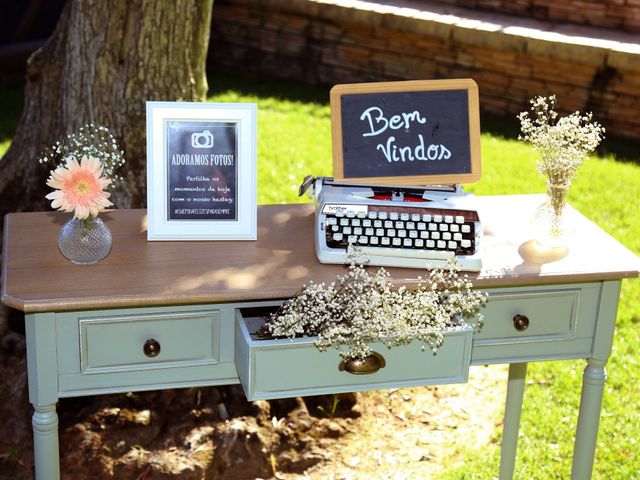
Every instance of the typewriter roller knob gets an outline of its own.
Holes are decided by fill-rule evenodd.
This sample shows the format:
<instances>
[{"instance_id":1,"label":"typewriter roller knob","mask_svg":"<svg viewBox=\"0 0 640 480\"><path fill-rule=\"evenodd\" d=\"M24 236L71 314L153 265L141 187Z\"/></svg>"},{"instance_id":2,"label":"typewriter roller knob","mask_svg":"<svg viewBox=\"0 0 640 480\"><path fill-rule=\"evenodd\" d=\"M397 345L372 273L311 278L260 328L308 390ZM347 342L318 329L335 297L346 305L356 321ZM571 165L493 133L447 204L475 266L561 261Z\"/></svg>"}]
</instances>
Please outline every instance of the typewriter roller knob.
<instances>
[{"instance_id":1,"label":"typewriter roller knob","mask_svg":"<svg viewBox=\"0 0 640 480\"><path fill-rule=\"evenodd\" d=\"M315 177L311 175L307 175L303 180L302 184L299 186L298 191L298 196L302 196L313 184L316 179Z\"/></svg>"},{"instance_id":2,"label":"typewriter roller knob","mask_svg":"<svg viewBox=\"0 0 640 480\"><path fill-rule=\"evenodd\" d=\"M387 365L383 356L376 352L372 352L372 354L361 359L359 358L354 358L346 360L342 360L339 365L339 370L358 375L371 374L376 372Z\"/></svg>"},{"instance_id":3,"label":"typewriter roller knob","mask_svg":"<svg viewBox=\"0 0 640 480\"><path fill-rule=\"evenodd\" d=\"M529 325L530 322L527 316L519 314L516 314L513 318L513 320L514 328L519 331L523 331L527 329Z\"/></svg>"}]
</instances>

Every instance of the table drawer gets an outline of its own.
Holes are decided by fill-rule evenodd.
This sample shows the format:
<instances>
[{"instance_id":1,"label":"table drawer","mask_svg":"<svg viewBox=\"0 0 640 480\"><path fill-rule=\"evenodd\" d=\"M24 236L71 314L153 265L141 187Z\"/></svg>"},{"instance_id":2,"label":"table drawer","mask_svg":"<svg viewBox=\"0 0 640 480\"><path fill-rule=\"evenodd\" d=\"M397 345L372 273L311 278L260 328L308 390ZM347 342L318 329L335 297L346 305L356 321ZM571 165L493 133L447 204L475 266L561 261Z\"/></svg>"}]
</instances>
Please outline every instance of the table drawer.
<instances>
[{"instance_id":1,"label":"table drawer","mask_svg":"<svg viewBox=\"0 0 640 480\"><path fill-rule=\"evenodd\" d=\"M417 342L389 349L382 344L373 345L373 349L384 356L387 365L374 373L358 375L339 370L340 358L336 350L321 352L314 347L313 338L266 340L253 339L250 334L262 323L260 318L244 318L240 309L236 314L235 350L236 367L247 398L251 400L313 395L371 389L380 389L421 385L465 382L468 377L473 329L465 327L451 329L446 333L444 343L435 355L429 351L423 351Z\"/></svg>"},{"instance_id":2,"label":"table drawer","mask_svg":"<svg viewBox=\"0 0 640 480\"><path fill-rule=\"evenodd\" d=\"M177 312L120 316L84 317L79 320L80 350L80 369L82 374L98 374L149 369L217 364L219 360L220 336L220 320L218 311L192 311L181 313Z\"/></svg>"},{"instance_id":3,"label":"table drawer","mask_svg":"<svg viewBox=\"0 0 640 480\"><path fill-rule=\"evenodd\" d=\"M507 291L489 292L489 300L483 311L485 320L480 331L475 334L475 344L495 344L539 341L543 339L552 340L562 340L574 337L576 333L581 289L560 289L511 292Z\"/></svg>"}]
</instances>

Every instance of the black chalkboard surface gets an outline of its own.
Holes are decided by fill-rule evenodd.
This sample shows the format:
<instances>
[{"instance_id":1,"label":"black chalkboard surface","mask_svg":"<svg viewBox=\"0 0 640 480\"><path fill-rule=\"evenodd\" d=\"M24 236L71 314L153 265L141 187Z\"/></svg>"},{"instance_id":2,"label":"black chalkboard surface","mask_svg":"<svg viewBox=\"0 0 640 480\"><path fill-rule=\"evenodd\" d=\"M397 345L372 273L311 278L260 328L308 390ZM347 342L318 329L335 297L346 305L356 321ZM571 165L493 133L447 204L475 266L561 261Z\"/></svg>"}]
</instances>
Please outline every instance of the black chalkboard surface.
<instances>
[{"instance_id":1,"label":"black chalkboard surface","mask_svg":"<svg viewBox=\"0 0 640 480\"><path fill-rule=\"evenodd\" d=\"M168 193L167 197L168 205L167 212L168 220L237 220L237 168L238 147L237 124L232 122L179 120L165 121L167 149Z\"/></svg>"},{"instance_id":2,"label":"black chalkboard surface","mask_svg":"<svg viewBox=\"0 0 640 480\"><path fill-rule=\"evenodd\" d=\"M420 185L450 183L468 183L480 179L480 169L478 91L476 83L469 79L452 80L414 81L337 85L331 91L334 179L340 181L410 185Z\"/></svg>"}]
</instances>

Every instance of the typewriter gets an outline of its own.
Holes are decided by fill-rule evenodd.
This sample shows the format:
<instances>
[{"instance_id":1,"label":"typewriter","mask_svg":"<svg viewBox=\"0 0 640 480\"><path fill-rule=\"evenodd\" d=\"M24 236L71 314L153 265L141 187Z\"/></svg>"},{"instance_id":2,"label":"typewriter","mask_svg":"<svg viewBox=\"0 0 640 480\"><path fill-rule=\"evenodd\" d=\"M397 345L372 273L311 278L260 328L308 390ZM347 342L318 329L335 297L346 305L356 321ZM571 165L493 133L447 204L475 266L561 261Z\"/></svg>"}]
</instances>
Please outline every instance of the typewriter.
<instances>
[{"instance_id":1,"label":"typewriter","mask_svg":"<svg viewBox=\"0 0 640 480\"><path fill-rule=\"evenodd\" d=\"M325 263L366 263L370 265L418 268L449 268L454 258L464 270L479 271L482 266L480 251L482 228L472 195L464 193L460 184L477 181L480 177L480 140L478 91L477 84L472 79L446 79L335 85L330 92L332 130L333 174L331 178L307 176L301 185L299 195L306 191L316 199L315 246L319 261Z\"/></svg>"},{"instance_id":2,"label":"typewriter","mask_svg":"<svg viewBox=\"0 0 640 480\"><path fill-rule=\"evenodd\" d=\"M307 176L299 191L300 195L308 190L315 198L316 209L315 224L315 248L319 262L343 264L353 260L370 265L415 268L448 268L454 257L465 271L479 271L482 266L479 250L482 233L482 226L477 212L473 208L473 195L464 193L460 186L433 186L426 188L387 186L370 186L343 184L326 177L315 178Z\"/></svg>"}]
</instances>

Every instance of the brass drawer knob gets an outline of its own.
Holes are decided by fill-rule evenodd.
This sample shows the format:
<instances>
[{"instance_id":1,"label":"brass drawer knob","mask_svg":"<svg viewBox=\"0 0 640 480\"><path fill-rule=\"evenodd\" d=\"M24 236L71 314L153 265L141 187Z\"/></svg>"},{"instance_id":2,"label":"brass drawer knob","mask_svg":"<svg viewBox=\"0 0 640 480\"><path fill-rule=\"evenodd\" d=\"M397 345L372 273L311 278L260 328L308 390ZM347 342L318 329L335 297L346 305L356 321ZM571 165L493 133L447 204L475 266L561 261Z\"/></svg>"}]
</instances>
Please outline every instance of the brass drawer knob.
<instances>
[{"instance_id":1,"label":"brass drawer knob","mask_svg":"<svg viewBox=\"0 0 640 480\"><path fill-rule=\"evenodd\" d=\"M374 373L386 366L386 362L383 356L376 352L372 352L372 354L362 359L354 358L347 360L342 360L339 365L339 370L358 375Z\"/></svg>"},{"instance_id":2,"label":"brass drawer knob","mask_svg":"<svg viewBox=\"0 0 640 480\"><path fill-rule=\"evenodd\" d=\"M523 331L527 329L529 325L530 321L527 316L519 314L516 314L513 318L513 322L515 329L519 331Z\"/></svg>"},{"instance_id":3,"label":"brass drawer knob","mask_svg":"<svg viewBox=\"0 0 640 480\"><path fill-rule=\"evenodd\" d=\"M160 343L154 339L148 339L144 344L143 348L144 354L148 357L155 357L160 354L161 348Z\"/></svg>"}]
</instances>

